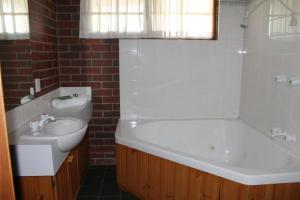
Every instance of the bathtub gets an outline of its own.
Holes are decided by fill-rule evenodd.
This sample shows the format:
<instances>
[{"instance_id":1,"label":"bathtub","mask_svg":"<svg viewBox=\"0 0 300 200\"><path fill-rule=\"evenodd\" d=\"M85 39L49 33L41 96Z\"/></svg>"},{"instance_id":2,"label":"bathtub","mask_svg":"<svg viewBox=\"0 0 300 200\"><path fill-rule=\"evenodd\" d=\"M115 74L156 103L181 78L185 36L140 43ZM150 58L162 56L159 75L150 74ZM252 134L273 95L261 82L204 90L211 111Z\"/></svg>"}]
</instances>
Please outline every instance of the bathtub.
<instances>
[{"instance_id":1,"label":"bathtub","mask_svg":"<svg viewBox=\"0 0 300 200\"><path fill-rule=\"evenodd\" d=\"M256 185L286 183L300 182L300 158L285 149L277 144L271 139L263 134L248 126L242 121L238 119L229 119L227 120L158 120L160 121L146 120L132 121L120 120L116 132L116 143L126 146L184 165L242 184L249 185Z\"/></svg>"}]
</instances>

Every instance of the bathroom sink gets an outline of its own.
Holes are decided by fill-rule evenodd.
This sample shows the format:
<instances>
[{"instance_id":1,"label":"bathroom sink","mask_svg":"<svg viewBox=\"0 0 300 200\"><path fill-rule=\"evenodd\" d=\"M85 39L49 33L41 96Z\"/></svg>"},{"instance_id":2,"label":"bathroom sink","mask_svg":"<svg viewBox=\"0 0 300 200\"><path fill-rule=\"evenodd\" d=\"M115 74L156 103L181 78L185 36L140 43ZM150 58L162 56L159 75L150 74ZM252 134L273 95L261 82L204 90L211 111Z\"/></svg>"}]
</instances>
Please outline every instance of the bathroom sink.
<instances>
[{"instance_id":1,"label":"bathroom sink","mask_svg":"<svg viewBox=\"0 0 300 200\"><path fill-rule=\"evenodd\" d=\"M60 118L53 122L46 124L43 128L43 132L48 135L59 136L61 136L69 134L74 134L78 131L79 131L83 128L85 123L81 120L74 118Z\"/></svg>"},{"instance_id":2,"label":"bathroom sink","mask_svg":"<svg viewBox=\"0 0 300 200\"><path fill-rule=\"evenodd\" d=\"M50 122L42 127L42 128L39 133L34 135L31 131L30 134L26 134L21 136L22 139L39 140L56 140L57 145L62 152L67 152L73 149L76 145L80 143L84 136L86 132L87 128L87 123L80 119L74 118L70 118L67 117L63 118L56 118L55 122Z\"/></svg>"},{"instance_id":3,"label":"bathroom sink","mask_svg":"<svg viewBox=\"0 0 300 200\"><path fill-rule=\"evenodd\" d=\"M51 108L50 114L59 117L71 117L83 119L85 122L89 122L91 118L92 112L92 106L91 99L90 99L87 97L82 97L82 99L84 98L87 100L82 101L78 104L72 104L72 103L67 101L63 103L61 107L58 106L58 107L52 105Z\"/></svg>"},{"instance_id":4,"label":"bathroom sink","mask_svg":"<svg viewBox=\"0 0 300 200\"><path fill-rule=\"evenodd\" d=\"M63 96L52 100L51 103L52 107L55 109L62 109L73 108L77 109L84 108L89 101L89 100L87 97L83 96L77 97L67 96Z\"/></svg>"}]
</instances>

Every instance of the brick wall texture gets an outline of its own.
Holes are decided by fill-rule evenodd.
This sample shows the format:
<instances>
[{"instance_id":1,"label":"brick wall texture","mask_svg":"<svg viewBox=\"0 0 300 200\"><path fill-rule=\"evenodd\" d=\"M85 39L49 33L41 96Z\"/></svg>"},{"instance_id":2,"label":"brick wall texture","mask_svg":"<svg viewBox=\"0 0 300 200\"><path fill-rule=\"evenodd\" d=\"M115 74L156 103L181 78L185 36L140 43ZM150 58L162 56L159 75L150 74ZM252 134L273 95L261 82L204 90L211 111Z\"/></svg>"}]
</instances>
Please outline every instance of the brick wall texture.
<instances>
[{"instance_id":1,"label":"brick wall texture","mask_svg":"<svg viewBox=\"0 0 300 200\"><path fill-rule=\"evenodd\" d=\"M19 105L21 97L26 96L29 92L29 88L33 86L32 82L33 80L32 76L31 61L31 55L30 40L0 40L0 56L2 72L4 92L5 109L9 110Z\"/></svg>"},{"instance_id":2,"label":"brick wall texture","mask_svg":"<svg viewBox=\"0 0 300 200\"><path fill-rule=\"evenodd\" d=\"M5 73L12 75L15 80L18 74L22 72L22 82L26 81L29 85L24 86L27 93L34 77L41 78L43 90L41 94L48 92L60 86L88 86L92 87L93 96L92 100L93 104L93 112L92 119L89 125L90 161L91 165L106 165L115 163L115 145L114 134L117 122L120 115L119 110L119 63L118 40L84 39L79 39L79 20L80 0L28 0L31 36L30 40L31 48L26 41L22 41L28 46L24 48L13 47L19 43L0 43L0 49L2 49L1 45L8 45L14 52L8 55L0 52L0 57L12 56L12 60L23 56L25 50L31 51L32 63L31 60L26 58L22 64L14 63L10 63L13 67ZM24 68L28 70L28 78L22 70ZM30 63L32 67L33 78L30 74ZM18 87L12 85L8 87ZM15 50L21 51L19 53Z\"/></svg>"},{"instance_id":3,"label":"brick wall texture","mask_svg":"<svg viewBox=\"0 0 300 200\"><path fill-rule=\"evenodd\" d=\"M4 40L0 41L0 58L2 67L4 92L5 100L4 98L6 110L12 109L20 104L20 98L29 94L29 88L34 86L33 79L39 77L41 80L42 91L37 96L44 94L59 87L59 78L58 74L59 70L57 52L57 37L56 2L53 0L28 0L29 13L30 39L24 40L14 40L6 41Z\"/></svg>"},{"instance_id":4,"label":"brick wall texture","mask_svg":"<svg viewBox=\"0 0 300 200\"><path fill-rule=\"evenodd\" d=\"M56 10L56 0L28 0L29 16L30 32L30 36L32 56L32 73L34 78L38 76L41 80L42 91L39 95L43 94L59 87L59 78L58 74L59 70L57 52L57 33Z\"/></svg>"},{"instance_id":5,"label":"brick wall texture","mask_svg":"<svg viewBox=\"0 0 300 200\"><path fill-rule=\"evenodd\" d=\"M60 69L59 76L61 86L88 86L92 87L93 93L93 114L89 129L90 153L90 163L96 165L115 164L115 146L114 133L119 115L119 65L118 40L84 39L79 39L79 12L80 6L79 0L59 0L57 3L58 50L59 68Z\"/></svg>"}]
</instances>

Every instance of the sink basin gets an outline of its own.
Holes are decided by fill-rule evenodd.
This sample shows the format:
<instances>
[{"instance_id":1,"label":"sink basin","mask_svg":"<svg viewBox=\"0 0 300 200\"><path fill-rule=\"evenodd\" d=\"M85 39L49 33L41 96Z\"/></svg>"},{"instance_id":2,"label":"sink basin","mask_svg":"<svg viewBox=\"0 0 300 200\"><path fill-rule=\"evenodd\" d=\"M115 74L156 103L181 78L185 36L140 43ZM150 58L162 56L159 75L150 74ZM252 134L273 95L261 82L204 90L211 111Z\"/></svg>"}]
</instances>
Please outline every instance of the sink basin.
<instances>
[{"instance_id":1,"label":"sink basin","mask_svg":"<svg viewBox=\"0 0 300 200\"><path fill-rule=\"evenodd\" d=\"M58 118L53 122L51 122L43 126L42 130L41 130L39 135L33 135L32 131L30 134L22 135L21 137L22 139L39 140L56 140L57 145L62 152L67 152L73 149L76 145L80 143L84 136L86 132L87 128L87 123L80 119L74 118L70 118L64 117L66 118Z\"/></svg>"},{"instance_id":2,"label":"sink basin","mask_svg":"<svg viewBox=\"0 0 300 200\"><path fill-rule=\"evenodd\" d=\"M83 119L85 122L89 122L91 118L92 112L92 105L91 100L88 100L85 105L71 107L61 108L56 108L52 107L51 112L50 114L56 116L56 117L67 118L71 117Z\"/></svg>"},{"instance_id":3,"label":"sink basin","mask_svg":"<svg viewBox=\"0 0 300 200\"><path fill-rule=\"evenodd\" d=\"M52 107L55 109L75 108L82 108L87 104L89 100L88 98L83 96L81 97L77 97L65 96L69 98L65 99L53 99L51 102Z\"/></svg>"},{"instance_id":4,"label":"sink basin","mask_svg":"<svg viewBox=\"0 0 300 200\"><path fill-rule=\"evenodd\" d=\"M43 127L43 132L48 135L59 136L61 136L74 133L80 130L84 127L85 123L81 120L74 118L60 118L55 121L47 124Z\"/></svg>"}]
</instances>

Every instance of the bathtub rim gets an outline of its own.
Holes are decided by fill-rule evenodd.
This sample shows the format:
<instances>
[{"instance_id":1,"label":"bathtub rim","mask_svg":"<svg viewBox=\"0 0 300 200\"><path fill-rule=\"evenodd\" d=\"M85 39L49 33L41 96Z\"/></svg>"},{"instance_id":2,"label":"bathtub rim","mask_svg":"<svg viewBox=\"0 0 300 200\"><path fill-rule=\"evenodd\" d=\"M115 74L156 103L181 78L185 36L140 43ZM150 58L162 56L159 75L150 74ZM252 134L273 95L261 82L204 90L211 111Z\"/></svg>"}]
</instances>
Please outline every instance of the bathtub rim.
<instances>
[{"instance_id":1,"label":"bathtub rim","mask_svg":"<svg viewBox=\"0 0 300 200\"><path fill-rule=\"evenodd\" d=\"M134 120L123 120L119 119L115 135L116 143L136 149L143 152L147 153L181 164L215 175L228 179L241 184L248 185L259 185L272 184L289 183L293 183L300 182L300 169L296 173L295 171L289 172L278 172L278 169L276 172L264 174L258 174L252 173L257 170L254 170L251 173L235 171L240 168L230 167L226 166L227 168L206 161L202 161L191 157L187 157L179 153L175 153L138 140L134 140L131 138L126 138L121 135L120 124L123 123L127 123ZM277 144L279 148L286 151L288 153L292 153L288 151ZM162 121L162 120L150 120L148 122ZM225 119L213 119L216 120L227 120ZM235 119L237 121L242 121L239 119ZM229 119L230 121L235 120L233 119ZM143 121L148 121L148 120L140 120ZM263 134L262 136L268 137ZM239 169L244 169L243 167ZM263 172L263 170L260 171Z\"/></svg>"}]
</instances>

